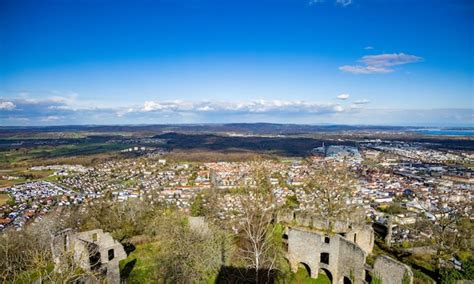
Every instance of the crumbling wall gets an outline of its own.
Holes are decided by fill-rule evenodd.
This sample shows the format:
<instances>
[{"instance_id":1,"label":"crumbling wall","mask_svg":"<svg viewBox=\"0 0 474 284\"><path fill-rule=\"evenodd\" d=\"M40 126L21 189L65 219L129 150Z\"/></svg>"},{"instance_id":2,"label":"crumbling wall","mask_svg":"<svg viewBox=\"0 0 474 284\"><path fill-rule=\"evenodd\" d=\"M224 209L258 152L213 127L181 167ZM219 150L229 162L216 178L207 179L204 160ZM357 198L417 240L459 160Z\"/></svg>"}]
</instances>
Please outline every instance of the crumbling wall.
<instances>
[{"instance_id":1,"label":"crumbling wall","mask_svg":"<svg viewBox=\"0 0 474 284\"><path fill-rule=\"evenodd\" d=\"M342 234L347 240L357 243L368 255L372 252L374 244L374 231L372 226L366 225L356 224L346 221L337 221L332 224L332 231L335 233ZM287 224L296 223L298 226L314 228L318 230L325 231L325 229L329 227L329 222L320 218L312 216L311 212L287 209L280 212L277 217L277 221Z\"/></svg>"},{"instance_id":2,"label":"crumbling wall","mask_svg":"<svg viewBox=\"0 0 474 284\"><path fill-rule=\"evenodd\" d=\"M374 244L374 232L372 227L368 225L364 225L362 226L358 226L353 228L348 232L346 234L346 239L355 243L361 247L368 255L372 252Z\"/></svg>"},{"instance_id":3,"label":"crumbling wall","mask_svg":"<svg viewBox=\"0 0 474 284\"><path fill-rule=\"evenodd\" d=\"M280 210L280 211L277 216L277 222L285 223L289 224L290 223L294 220L294 210L288 209L284 210Z\"/></svg>"},{"instance_id":4,"label":"crumbling wall","mask_svg":"<svg viewBox=\"0 0 474 284\"><path fill-rule=\"evenodd\" d=\"M341 221L335 221L333 225L333 231L337 233L344 232L348 232L350 229L350 224L349 222Z\"/></svg>"},{"instance_id":5,"label":"crumbling wall","mask_svg":"<svg viewBox=\"0 0 474 284\"><path fill-rule=\"evenodd\" d=\"M90 271L94 270L107 276L108 283L120 283L119 261L127 257L122 245L117 241L113 239L109 233L105 233L100 229L83 232L75 233L70 229L57 233L53 238L52 245L52 252L56 270L61 272L61 266L68 254L72 254L74 260L80 267L86 271ZM97 261L91 264L91 254L97 257Z\"/></svg>"},{"instance_id":6,"label":"crumbling wall","mask_svg":"<svg viewBox=\"0 0 474 284\"><path fill-rule=\"evenodd\" d=\"M319 268L319 253L317 253L319 246L320 248L321 239L317 237L314 233L296 229L290 229L288 233L288 259L290 263L291 267L293 271L297 271L299 263L302 263L306 265L311 269L310 273L311 277L316 278L318 274Z\"/></svg>"},{"instance_id":7,"label":"crumbling wall","mask_svg":"<svg viewBox=\"0 0 474 284\"><path fill-rule=\"evenodd\" d=\"M365 265L366 254L358 245L347 240L343 237L337 234L332 236L326 235L320 233L307 231L303 229L294 229L290 228L288 234L288 257L293 271L297 271L299 263L304 263L310 268L311 277L316 278L321 269L325 269L330 272L332 278L334 283L343 283L344 276L361 284L364 279L365 275L364 265Z\"/></svg>"},{"instance_id":8,"label":"crumbling wall","mask_svg":"<svg viewBox=\"0 0 474 284\"><path fill-rule=\"evenodd\" d=\"M326 220L321 220L323 219L313 217L312 219L312 223L314 228L324 229L329 227L329 222Z\"/></svg>"},{"instance_id":9,"label":"crumbling wall","mask_svg":"<svg viewBox=\"0 0 474 284\"><path fill-rule=\"evenodd\" d=\"M51 243L51 249L53 258L54 266L55 271L61 273L63 270L63 266L64 258L68 256L66 255L71 247L71 241L73 233L72 229L66 229L56 233L52 238Z\"/></svg>"},{"instance_id":10,"label":"crumbling wall","mask_svg":"<svg viewBox=\"0 0 474 284\"><path fill-rule=\"evenodd\" d=\"M398 284L402 283L405 284L409 284L413 283L413 274L409 266L402 263L387 256L380 256L375 260L373 272L374 276L380 278L383 284Z\"/></svg>"},{"instance_id":11,"label":"crumbling wall","mask_svg":"<svg viewBox=\"0 0 474 284\"><path fill-rule=\"evenodd\" d=\"M302 226L311 227L313 226L312 218L310 214L308 212L302 211L298 211L296 212L295 213L295 219L296 223Z\"/></svg>"},{"instance_id":12,"label":"crumbling wall","mask_svg":"<svg viewBox=\"0 0 474 284\"><path fill-rule=\"evenodd\" d=\"M209 234L210 232L209 226L204 217L197 217L189 216L188 219L189 224L189 228L195 232L200 234L205 235Z\"/></svg>"},{"instance_id":13,"label":"crumbling wall","mask_svg":"<svg viewBox=\"0 0 474 284\"><path fill-rule=\"evenodd\" d=\"M343 283L344 276L346 277L355 283L362 283L365 279L365 271L366 253L356 244L342 237L338 236L339 241L338 244L339 250L338 248L337 269L337 278L334 278L334 283Z\"/></svg>"}]
</instances>

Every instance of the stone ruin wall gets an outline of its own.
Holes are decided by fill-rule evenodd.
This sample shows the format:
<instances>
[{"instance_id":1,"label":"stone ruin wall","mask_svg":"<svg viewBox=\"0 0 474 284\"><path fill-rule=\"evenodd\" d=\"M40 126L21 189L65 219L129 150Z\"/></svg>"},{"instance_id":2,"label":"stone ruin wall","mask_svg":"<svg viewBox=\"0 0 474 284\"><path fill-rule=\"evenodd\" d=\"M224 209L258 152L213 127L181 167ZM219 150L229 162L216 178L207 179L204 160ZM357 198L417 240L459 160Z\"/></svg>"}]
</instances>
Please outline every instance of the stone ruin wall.
<instances>
[{"instance_id":1,"label":"stone ruin wall","mask_svg":"<svg viewBox=\"0 0 474 284\"><path fill-rule=\"evenodd\" d=\"M387 256L379 256L376 260L375 264L373 268L366 264L366 258L372 251L374 244L374 232L371 226L367 225L354 225L344 222L337 222L334 227L337 234L328 236L316 228L323 228L326 224L317 218L313 218L306 213L290 211L284 211L278 217L277 221L288 225L287 231L287 238L288 248L287 257L293 271L297 270L300 264L307 265L310 271L311 277L316 278L318 274L323 268L328 270L332 274L333 283L345 283L344 278L351 280L351 283L366 283L366 277L370 272L374 275L381 278L383 284L402 283L405 274L407 283L413 283L413 274L410 267ZM329 264L321 263L320 258L322 252L329 254ZM329 237L329 243L325 243L325 237Z\"/></svg>"},{"instance_id":2,"label":"stone ruin wall","mask_svg":"<svg viewBox=\"0 0 474 284\"><path fill-rule=\"evenodd\" d=\"M297 271L299 263L303 263L307 265L310 269L310 275L312 278L316 278L318 274L319 268L319 253L316 253L313 248L317 248L320 246L321 240L314 235L313 233L299 230L289 230L288 235L288 258L291 267L293 271Z\"/></svg>"},{"instance_id":3,"label":"stone ruin wall","mask_svg":"<svg viewBox=\"0 0 474 284\"><path fill-rule=\"evenodd\" d=\"M406 284L413 284L413 274L410 267L406 265L387 256L378 256L374 264L373 274L377 277L379 277L383 284L399 284L401 283ZM404 278L405 276L407 282L403 283Z\"/></svg>"},{"instance_id":4,"label":"stone ruin wall","mask_svg":"<svg viewBox=\"0 0 474 284\"><path fill-rule=\"evenodd\" d=\"M342 234L346 239L354 242L362 248L367 254L371 254L374 244L374 232L372 226L365 224L352 224L348 222L335 222L333 230L336 233ZM317 230L321 230L328 226L328 223L318 218L314 217L307 212L302 211L284 210L277 215L277 221L286 224L290 226L295 225L295 227L305 227Z\"/></svg>"},{"instance_id":5,"label":"stone ruin wall","mask_svg":"<svg viewBox=\"0 0 474 284\"><path fill-rule=\"evenodd\" d=\"M90 247L94 247L96 251L100 254L100 265L99 269L106 274L108 283L120 283L120 277L119 262L127 257L126 253L122 245L118 241L114 240L109 233L105 233L100 229L76 233L69 229L56 233L53 239L51 247L56 271L61 272L62 263L70 252L73 257L74 261L78 263L83 270L92 271L91 264L89 259L90 255Z\"/></svg>"},{"instance_id":6,"label":"stone ruin wall","mask_svg":"<svg viewBox=\"0 0 474 284\"><path fill-rule=\"evenodd\" d=\"M338 270L338 274L339 278L333 283L343 283L343 277L346 277L350 279L353 279L355 283L362 283L365 279L365 268L366 258L367 254L358 245L343 238L339 236L339 249L337 263Z\"/></svg>"},{"instance_id":7,"label":"stone ruin wall","mask_svg":"<svg viewBox=\"0 0 474 284\"><path fill-rule=\"evenodd\" d=\"M288 232L288 259L293 271L297 270L300 263L309 266L311 277L317 278L319 272L323 269L329 270L334 283L343 283L344 276L350 279L354 279L356 283L361 283L365 278L365 272L364 268L365 264L366 254L359 246L345 239L339 235L334 235L329 237L329 243L325 243L325 236L317 233L296 229L290 229ZM321 253L329 253L329 264L321 263Z\"/></svg>"}]
</instances>

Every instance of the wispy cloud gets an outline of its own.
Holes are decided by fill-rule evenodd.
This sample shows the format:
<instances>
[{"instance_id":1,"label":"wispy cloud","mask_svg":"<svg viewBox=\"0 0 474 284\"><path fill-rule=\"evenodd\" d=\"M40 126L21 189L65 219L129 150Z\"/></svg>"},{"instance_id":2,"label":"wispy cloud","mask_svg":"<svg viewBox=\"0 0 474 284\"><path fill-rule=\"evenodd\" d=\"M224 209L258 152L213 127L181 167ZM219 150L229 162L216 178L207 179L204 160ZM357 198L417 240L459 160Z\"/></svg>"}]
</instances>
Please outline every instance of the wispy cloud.
<instances>
[{"instance_id":1,"label":"wispy cloud","mask_svg":"<svg viewBox=\"0 0 474 284\"><path fill-rule=\"evenodd\" d=\"M366 50L372 50L375 48L372 46L367 46L363 48Z\"/></svg>"},{"instance_id":2,"label":"wispy cloud","mask_svg":"<svg viewBox=\"0 0 474 284\"><path fill-rule=\"evenodd\" d=\"M47 116L42 118L41 121L46 122L51 122L60 120L63 117L58 116L50 115L52 116Z\"/></svg>"},{"instance_id":3,"label":"wispy cloud","mask_svg":"<svg viewBox=\"0 0 474 284\"><path fill-rule=\"evenodd\" d=\"M323 0L309 0L308 4L311 5L320 4L318 3L322 3L325 1Z\"/></svg>"},{"instance_id":4,"label":"wispy cloud","mask_svg":"<svg viewBox=\"0 0 474 284\"><path fill-rule=\"evenodd\" d=\"M423 60L423 58L413 55L402 53L394 53L390 54L368 55L362 57L359 61L364 64L354 65L346 65L339 67L339 70L355 74L370 74L377 73L381 74L394 72L396 70L392 67L406 64L418 62Z\"/></svg>"},{"instance_id":5,"label":"wispy cloud","mask_svg":"<svg viewBox=\"0 0 474 284\"><path fill-rule=\"evenodd\" d=\"M349 5L353 4L353 0L333 0L336 5L339 5L343 7L349 6ZM310 5L314 5L319 4L326 2L326 0L309 0L308 4Z\"/></svg>"},{"instance_id":6,"label":"wispy cloud","mask_svg":"<svg viewBox=\"0 0 474 284\"><path fill-rule=\"evenodd\" d=\"M370 101L366 99L361 99L363 100L358 100L354 102L354 104L359 105L366 104L370 103Z\"/></svg>"},{"instance_id":7,"label":"wispy cloud","mask_svg":"<svg viewBox=\"0 0 474 284\"><path fill-rule=\"evenodd\" d=\"M344 93L339 95L338 94L337 99L343 100L347 100L350 96L351 95L347 94Z\"/></svg>"},{"instance_id":8,"label":"wispy cloud","mask_svg":"<svg viewBox=\"0 0 474 284\"><path fill-rule=\"evenodd\" d=\"M336 4L340 5L344 7L351 5L354 2L351 0L336 0Z\"/></svg>"}]
</instances>

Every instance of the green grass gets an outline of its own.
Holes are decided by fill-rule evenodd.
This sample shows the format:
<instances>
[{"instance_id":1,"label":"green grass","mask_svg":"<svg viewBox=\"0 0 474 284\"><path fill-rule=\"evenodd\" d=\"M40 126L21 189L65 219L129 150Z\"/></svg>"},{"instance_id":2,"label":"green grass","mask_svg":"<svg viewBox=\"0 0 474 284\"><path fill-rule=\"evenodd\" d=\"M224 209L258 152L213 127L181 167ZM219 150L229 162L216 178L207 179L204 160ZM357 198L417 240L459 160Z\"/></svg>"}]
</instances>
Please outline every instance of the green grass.
<instances>
[{"instance_id":1,"label":"green grass","mask_svg":"<svg viewBox=\"0 0 474 284\"><path fill-rule=\"evenodd\" d=\"M8 281L4 282L6 283L17 284L26 284L33 283L41 278L42 276L43 275L52 273L54 268L54 264L52 263L47 263L46 267L43 268L46 270L41 271L38 269L28 270L23 272L19 274L17 278L14 282ZM49 283L51 282L47 282L45 283Z\"/></svg>"},{"instance_id":2,"label":"green grass","mask_svg":"<svg viewBox=\"0 0 474 284\"><path fill-rule=\"evenodd\" d=\"M14 180L0 180L0 188L5 187L10 187L16 184L22 183L26 182L26 179L22 178Z\"/></svg>"},{"instance_id":3,"label":"green grass","mask_svg":"<svg viewBox=\"0 0 474 284\"><path fill-rule=\"evenodd\" d=\"M157 281L152 277L154 273L156 256L159 249L157 241L149 243L137 245L135 250L129 254L127 258L121 261L120 262L120 266L121 274L125 276L127 283L156 283ZM128 276L123 274L127 274L128 272ZM130 272L130 268L132 268Z\"/></svg>"},{"instance_id":4,"label":"green grass","mask_svg":"<svg viewBox=\"0 0 474 284\"><path fill-rule=\"evenodd\" d=\"M20 167L18 168L13 168L6 171L4 175L14 176L19 177L18 179L8 180L0 179L0 187L10 187L17 184L24 183L28 181L31 181L43 179L51 181L55 181L56 177L49 177L55 171L51 170L42 170L38 171L30 170L24 167Z\"/></svg>"},{"instance_id":5,"label":"green grass","mask_svg":"<svg viewBox=\"0 0 474 284\"><path fill-rule=\"evenodd\" d=\"M2 151L0 151L0 166L6 168L18 166L28 166L32 164L42 164L47 159L52 159L73 157L89 155L95 155L104 153L117 152L128 147L127 145L116 143L90 143L86 142L84 143L63 145L47 146L40 146L28 148L11 149Z\"/></svg>"},{"instance_id":6,"label":"green grass","mask_svg":"<svg viewBox=\"0 0 474 284\"><path fill-rule=\"evenodd\" d=\"M134 251L130 253L126 259L120 261L120 268L122 277L126 279L127 283L155 283L160 282L154 277L156 266L156 256L159 251L159 242L151 242L137 245ZM331 283L328 277L322 273L319 274L317 279L311 278L304 267L300 267L296 273L290 273L281 280L281 283L302 284L329 284ZM208 284L215 283L215 276L206 281Z\"/></svg>"},{"instance_id":7,"label":"green grass","mask_svg":"<svg viewBox=\"0 0 474 284\"><path fill-rule=\"evenodd\" d=\"M303 267L300 267L296 273L294 274L290 283L293 284L329 284L331 283L328 277L323 273L319 273L318 277L317 279L311 278L308 274L307 270Z\"/></svg>"},{"instance_id":8,"label":"green grass","mask_svg":"<svg viewBox=\"0 0 474 284\"><path fill-rule=\"evenodd\" d=\"M7 203L10 199L10 195L6 193L0 193L0 206L1 206Z\"/></svg>"}]
</instances>

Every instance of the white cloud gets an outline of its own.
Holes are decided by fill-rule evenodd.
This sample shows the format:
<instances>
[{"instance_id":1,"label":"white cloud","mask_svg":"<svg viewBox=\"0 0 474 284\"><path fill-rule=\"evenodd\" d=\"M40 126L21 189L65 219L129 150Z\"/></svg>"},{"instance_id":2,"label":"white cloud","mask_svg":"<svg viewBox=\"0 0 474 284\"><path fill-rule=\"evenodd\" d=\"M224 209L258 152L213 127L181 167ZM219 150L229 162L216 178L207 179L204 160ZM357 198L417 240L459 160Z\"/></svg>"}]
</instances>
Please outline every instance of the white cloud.
<instances>
[{"instance_id":1,"label":"white cloud","mask_svg":"<svg viewBox=\"0 0 474 284\"><path fill-rule=\"evenodd\" d=\"M334 4L335 3L343 7L345 7L351 5L353 2L353 0L335 0ZM327 2L324 0L309 0L308 4L311 5L319 4L322 3Z\"/></svg>"},{"instance_id":2,"label":"white cloud","mask_svg":"<svg viewBox=\"0 0 474 284\"><path fill-rule=\"evenodd\" d=\"M13 110L16 106L13 102L7 101L3 101L1 102L0 103L0 110Z\"/></svg>"},{"instance_id":3,"label":"white cloud","mask_svg":"<svg viewBox=\"0 0 474 284\"><path fill-rule=\"evenodd\" d=\"M346 65L339 67L339 70L355 74L370 74L377 73L381 74L394 72L395 71L392 67L412 63L418 62L423 60L423 58L413 55L402 53L393 53L391 54L367 55L362 57L359 61L364 65Z\"/></svg>"},{"instance_id":4,"label":"white cloud","mask_svg":"<svg viewBox=\"0 0 474 284\"><path fill-rule=\"evenodd\" d=\"M56 121L61 119L61 117L52 115L52 116L43 117L41 120L43 122L51 122Z\"/></svg>"},{"instance_id":5,"label":"white cloud","mask_svg":"<svg viewBox=\"0 0 474 284\"><path fill-rule=\"evenodd\" d=\"M384 67L388 67L406 64L411 63L418 62L422 60L422 58L417 56L403 53L394 53L390 54L370 55L363 56L361 61L370 66Z\"/></svg>"},{"instance_id":6,"label":"white cloud","mask_svg":"<svg viewBox=\"0 0 474 284\"><path fill-rule=\"evenodd\" d=\"M375 48L371 46L367 46L363 49L368 50L372 50Z\"/></svg>"},{"instance_id":7,"label":"white cloud","mask_svg":"<svg viewBox=\"0 0 474 284\"><path fill-rule=\"evenodd\" d=\"M366 99L361 99L363 100L358 100L354 102L354 104L359 105L366 104L370 103L370 101Z\"/></svg>"},{"instance_id":8,"label":"white cloud","mask_svg":"<svg viewBox=\"0 0 474 284\"><path fill-rule=\"evenodd\" d=\"M11 104L1 104L9 102L15 105L14 111L6 111L0 110L0 125L46 125L87 124L174 123L213 123L236 122L253 122L257 121L281 123L330 123L414 125L446 125L473 126L473 109L451 109L407 110L373 109L367 108L369 100L365 99L351 100L352 96L343 105L335 102L331 103L297 100L261 100L226 102L220 101L185 101L181 100L167 101L151 101L121 106L108 105L88 108L84 107L72 107L62 99L38 98L34 100L19 96L15 98L0 98L0 106L11 106ZM82 105L83 101L78 101L77 105Z\"/></svg>"},{"instance_id":9,"label":"white cloud","mask_svg":"<svg viewBox=\"0 0 474 284\"><path fill-rule=\"evenodd\" d=\"M156 112L205 113L227 113L234 114L238 113L259 114L284 113L310 113L312 114L337 112L342 111L340 106L337 104L328 104L304 101L266 100L254 100L256 101L236 102L220 102L198 101L146 101L140 111L143 112Z\"/></svg>"},{"instance_id":10,"label":"white cloud","mask_svg":"<svg viewBox=\"0 0 474 284\"><path fill-rule=\"evenodd\" d=\"M370 66L364 66L358 65L354 66L350 65L346 65L339 67L340 71L356 74L368 74L377 73L381 74L386 73L390 73L394 71L386 68L382 68Z\"/></svg>"},{"instance_id":11,"label":"white cloud","mask_svg":"<svg viewBox=\"0 0 474 284\"><path fill-rule=\"evenodd\" d=\"M338 94L337 99L343 100L347 100L350 96L351 95L347 94L344 93L339 95Z\"/></svg>"},{"instance_id":12,"label":"white cloud","mask_svg":"<svg viewBox=\"0 0 474 284\"><path fill-rule=\"evenodd\" d=\"M309 0L308 4L311 5L320 4L318 3L322 3L325 1L323 0Z\"/></svg>"},{"instance_id":13,"label":"white cloud","mask_svg":"<svg viewBox=\"0 0 474 284\"><path fill-rule=\"evenodd\" d=\"M336 0L336 3L343 6L344 7L348 6L352 4L352 0Z\"/></svg>"}]
</instances>

